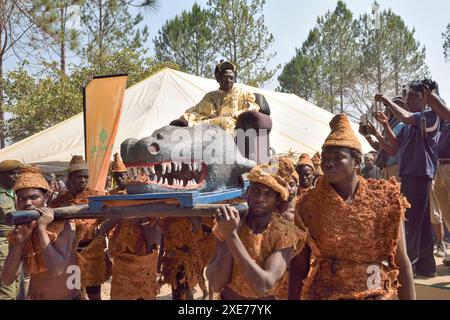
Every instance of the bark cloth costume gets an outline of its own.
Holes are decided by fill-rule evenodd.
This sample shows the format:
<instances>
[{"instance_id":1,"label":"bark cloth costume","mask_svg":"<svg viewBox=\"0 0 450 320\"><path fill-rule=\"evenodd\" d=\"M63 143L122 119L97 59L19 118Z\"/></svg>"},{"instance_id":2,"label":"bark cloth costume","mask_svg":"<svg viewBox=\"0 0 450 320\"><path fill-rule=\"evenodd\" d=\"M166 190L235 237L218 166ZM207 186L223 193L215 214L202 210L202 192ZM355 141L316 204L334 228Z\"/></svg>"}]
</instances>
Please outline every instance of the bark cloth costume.
<instances>
[{"instance_id":1,"label":"bark cloth costume","mask_svg":"<svg viewBox=\"0 0 450 320\"><path fill-rule=\"evenodd\" d=\"M296 167L303 166L309 166L313 171L315 175L316 176L324 175L323 174L320 167L320 155L318 158L317 153L311 159L309 155L305 153L306 154L301 154L298 160ZM298 191L298 195L300 196L305 193L315 185L316 179L317 178L315 178L312 184L309 188L302 188L300 185ZM298 203L298 199L297 197L297 201ZM314 159L315 163L313 161Z\"/></svg>"},{"instance_id":2,"label":"bark cloth costume","mask_svg":"<svg viewBox=\"0 0 450 320\"><path fill-rule=\"evenodd\" d=\"M141 221L140 219L125 219L118 224L113 231L109 245L109 249L113 260L112 271L111 294L111 300L155 300L157 291L157 273L158 247L147 248L147 244L143 235ZM112 173L124 173L128 172L118 153L114 155L114 161L112 169ZM110 195L126 194L126 190L121 190L117 187L109 192ZM152 218L147 221L151 224L156 222L156 218Z\"/></svg>"},{"instance_id":3,"label":"bark cloth costume","mask_svg":"<svg viewBox=\"0 0 450 320\"><path fill-rule=\"evenodd\" d=\"M306 232L296 227L293 223L288 221L281 216L281 212L275 211L272 215L270 222L264 231L259 234L254 234L247 224L247 217L242 217L240 225L238 229L238 235L247 251L252 258L260 267L264 267L265 261L276 251L291 248L293 249L292 257L302 250L306 240ZM270 187L275 191L279 193L282 200L287 202L289 194L285 177L289 175L283 171L290 166L286 158L281 158L279 162L274 162L254 167L248 175L249 181L260 183ZM285 273L267 294L263 297L254 292L249 284L247 284L246 279L240 266L233 262L230 282L227 286L240 295L247 298L254 299L273 297L285 297L285 284L288 277L287 270ZM216 227L213 234L221 241L223 241L223 237ZM293 172L295 171L291 162Z\"/></svg>"},{"instance_id":4,"label":"bark cloth costume","mask_svg":"<svg viewBox=\"0 0 450 320\"><path fill-rule=\"evenodd\" d=\"M111 271L105 251L106 247L106 238L99 236L95 236L96 227L100 224L101 220L91 219L75 219L76 229L77 243L79 247L78 260L78 264L81 269L81 285L86 288L100 285L109 279L111 275ZM99 192L94 190L87 189L84 191L74 196L70 190L58 196L51 204L51 208L55 208L69 206L75 206L88 204L88 197L98 196L103 195ZM69 166L68 173L84 170L88 170L87 164L81 156L73 156Z\"/></svg>"},{"instance_id":5,"label":"bark cloth costume","mask_svg":"<svg viewBox=\"0 0 450 320\"><path fill-rule=\"evenodd\" d=\"M400 228L406 209L409 205L405 197L401 194L399 184L395 179L387 180L367 180L359 176L359 185L351 205L345 203L325 177L320 178L316 186L301 197L297 210L296 223L299 227L307 226L308 234L308 244L313 252L310 272L304 282L301 299L391 299L396 295L399 284L397 278L400 269L394 264L400 233ZM330 122L331 133L322 147L347 147L361 152L361 145L353 132L346 115L338 115ZM373 270L379 270L381 279L380 284L369 285L368 280Z\"/></svg>"},{"instance_id":6,"label":"bark cloth costume","mask_svg":"<svg viewBox=\"0 0 450 320\"><path fill-rule=\"evenodd\" d=\"M312 165L313 163L313 167L316 176L322 176L324 175L322 170L321 167L321 154L318 152L314 154L314 155L311 159Z\"/></svg>"},{"instance_id":7,"label":"bark cloth costume","mask_svg":"<svg viewBox=\"0 0 450 320\"><path fill-rule=\"evenodd\" d=\"M194 225L189 218L166 218L161 221L161 226L164 236L164 250L161 269L162 277L160 285L164 283L171 285L173 290L184 289L179 299L184 300L189 299L188 293L198 284L205 296L207 292L206 283L204 276L204 269L208 264L214 252L215 244L215 240L211 233L213 222L213 218L202 218L201 223Z\"/></svg>"},{"instance_id":8,"label":"bark cloth costume","mask_svg":"<svg viewBox=\"0 0 450 320\"><path fill-rule=\"evenodd\" d=\"M26 269L29 276L36 275L48 271L43 255L43 250L36 227L26 243L23 251L24 255L22 260L25 264ZM32 166L24 166L19 169L19 176L14 186L14 192L21 189L31 188L40 189L50 192L50 188L47 182L38 167ZM55 242L58 236L64 229L65 221L54 221L47 226L47 233L52 243ZM16 240L15 238L15 234L12 230L8 235L8 241L10 245L14 244ZM29 293L28 299L33 299ZM69 223L75 223L72 219ZM73 247L76 247L76 243L73 243Z\"/></svg>"}]
</instances>

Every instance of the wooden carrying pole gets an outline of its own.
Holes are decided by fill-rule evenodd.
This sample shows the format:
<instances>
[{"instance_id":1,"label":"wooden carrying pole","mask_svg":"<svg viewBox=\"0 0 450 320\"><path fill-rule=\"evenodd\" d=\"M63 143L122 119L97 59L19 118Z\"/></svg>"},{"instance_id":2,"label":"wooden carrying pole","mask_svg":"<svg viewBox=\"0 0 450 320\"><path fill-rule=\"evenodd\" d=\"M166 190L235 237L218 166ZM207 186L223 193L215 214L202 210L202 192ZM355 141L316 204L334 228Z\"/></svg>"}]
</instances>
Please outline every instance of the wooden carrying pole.
<instances>
[{"instance_id":1,"label":"wooden carrying pole","mask_svg":"<svg viewBox=\"0 0 450 320\"><path fill-rule=\"evenodd\" d=\"M222 204L198 204L191 208L185 208L158 203L159 204L142 204L133 206L119 207L106 207L99 211L90 211L87 205L56 208L54 209L54 220L60 220L89 219L105 219L114 218L123 219L138 218L161 217L213 217ZM13 225L29 224L33 221L38 220L40 216L39 212L34 210L18 211L7 214L7 220L8 224ZM242 214L248 210L248 206L245 204L232 205Z\"/></svg>"}]
</instances>

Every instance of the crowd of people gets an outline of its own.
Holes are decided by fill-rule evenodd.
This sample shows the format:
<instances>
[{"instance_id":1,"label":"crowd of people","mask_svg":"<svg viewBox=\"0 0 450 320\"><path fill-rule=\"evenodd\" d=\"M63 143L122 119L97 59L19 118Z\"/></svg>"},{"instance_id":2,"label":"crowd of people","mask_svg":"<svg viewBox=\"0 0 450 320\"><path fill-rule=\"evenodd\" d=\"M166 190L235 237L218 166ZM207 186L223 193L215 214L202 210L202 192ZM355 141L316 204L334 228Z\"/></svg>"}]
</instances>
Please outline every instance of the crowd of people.
<instances>
[{"instance_id":1,"label":"crowd of people","mask_svg":"<svg viewBox=\"0 0 450 320\"><path fill-rule=\"evenodd\" d=\"M88 189L89 168L81 156L71 158L64 184L51 174L44 176L37 167L10 160L0 162L0 299L37 299L100 300L102 284L111 280L110 299L117 300L154 300L163 284L169 285L175 300L192 300L194 288L199 285L205 298L225 300L270 299L415 299L414 276L435 277L434 241L437 245L437 253L449 264L444 237L444 223L450 223L450 111L440 97L436 83L427 80L409 83L403 96L391 99L381 94L374 97L387 108L373 115L384 130L380 133L372 123L361 124L360 131L376 151L363 155L363 149L345 114L336 115L330 123L330 132L320 151L311 156L305 153L295 160L291 154L273 156L266 162L259 156L248 176L250 182L245 199L249 210L243 214L230 204L221 206L214 218L170 218L116 219L80 219L65 221L54 220L53 208L86 204L90 196L127 194L127 169L116 153L110 172L112 184L101 191ZM202 101L170 124L176 126L189 126L204 122L220 126L231 133L235 129L259 129L258 139L268 140L271 127L270 113L266 102L256 101L254 95L234 85L235 68L230 62L221 62L215 69L220 89L206 95ZM28 225L9 226L5 215L14 211L36 209L41 217Z\"/></svg>"}]
</instances>

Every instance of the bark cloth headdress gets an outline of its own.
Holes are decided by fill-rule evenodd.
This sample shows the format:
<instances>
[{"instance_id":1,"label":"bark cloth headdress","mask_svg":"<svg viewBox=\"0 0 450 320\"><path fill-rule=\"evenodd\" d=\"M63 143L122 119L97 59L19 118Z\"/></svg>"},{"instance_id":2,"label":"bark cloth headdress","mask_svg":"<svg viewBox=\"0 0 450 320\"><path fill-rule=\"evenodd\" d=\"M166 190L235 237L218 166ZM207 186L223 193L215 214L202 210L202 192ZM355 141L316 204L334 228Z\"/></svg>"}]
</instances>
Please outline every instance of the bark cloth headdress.
<instances>
[{"instance_id":1,"label":"bark cloth headdress","mask_svg":"<svg viewBox=\"0 0 450 320\"><path fill-rule=\"evenodd\" d=\"M362 149L361 144L351 127L350 122L348 118L345 114L341 113L333 118L330 123L331 133L326 139L324 143L322 148L333 147L344 147L353 149L357 151L362 154Z\"/></svg>"},{"instance_id":2,"label":"bark cloth headdress","mask_svg":"<svg viewBox=\"0 0 450 320\"><path fill-rule=\"evenodd\" d=\"M311 159L312 162L314 166L315 174L320 176L324 175L324 174L321 168L321 156L320 152L316 152L316 153Z\"/></svg>"},{"instance_id":3,"label":"bark cloth headdress","mask_svg":"<svg viewBox=\"0 0 450 320\"><path fill-rule=\"evenodd\" d=\"M114 161L112 167L112 173L120 173L127 172L127 169L122 160L119 154L120 153L115 153L114 156Z\"/></svg>"},{"instance_id":4,"label":"bark cloth headdress","mask_svg":"<svg viewBox=\"0 0 450 320\"><path fill-rule=\"evenodd\" d=\"M83 159L83 157L78 155L74 155L71 160L69 165L68 172L69 173L70 173L83 170L89 170L88 165Z\"/></svg>"},{"instance_id":5,"label":"bark cloth headdress","mask_svg":"<svg viewBox=\"0 0 450 320\"><path fill-rule=\"evenodd\" d=\"M306 165L310 167L311 167L311 169L315 170L314 164L313 163L309 155L305 153L303 154L301 154L299 158L297 163L297 167L301 165Z\"/></svg>"},{"instance_id":6,"label":"bark cloth headdress","mask_svg":"<svg viewBox=\"0 0 450 320\"><path fill-rule=\"evenodd\" d=\"M13 188L14 192L17 192L18 190L31 188L36 189L42 189L47 191L51 191L47 181L45 179L39 168L35 166L23 166L19 168L19 174L17 179Z\"/></svg>"},{"instance_id":7,"label":"bark cloth headdress","mask_svg":"<svg viewBox=\"0 0 450 320\"><path fill-rule=\"evenodd\" d=\"M275 157L277 158L272 158L270 162L265 164L259 165L253 168L248 175L248 179L253 182L261 183L271 188L275 191L279 193L282 200L287 201L289 196L288 185L286 178L294 176L291 172L293 165L291 161L292 168L290 168L289 163L290 160L285 157Z\"/></svg>"}]
</instances>

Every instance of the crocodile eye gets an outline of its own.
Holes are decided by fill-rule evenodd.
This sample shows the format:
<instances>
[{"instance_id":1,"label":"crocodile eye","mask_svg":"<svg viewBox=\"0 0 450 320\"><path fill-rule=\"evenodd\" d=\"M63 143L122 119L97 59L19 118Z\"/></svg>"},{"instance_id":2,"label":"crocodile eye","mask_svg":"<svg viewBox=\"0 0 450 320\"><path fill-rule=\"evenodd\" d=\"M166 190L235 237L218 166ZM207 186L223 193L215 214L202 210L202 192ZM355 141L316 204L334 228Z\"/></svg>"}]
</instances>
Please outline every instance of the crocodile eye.
<instances>
[{"instance_id":1,"label":"crocodile eye","mask_svg":"<svg viewBox=\"0 0 450 320\"><path fill-rule=\"evenodd\" d=\"M162 133L157 133L156 137L158 141L159 140L163 140L164 137Z\"/></svg>"}]
</instances>

